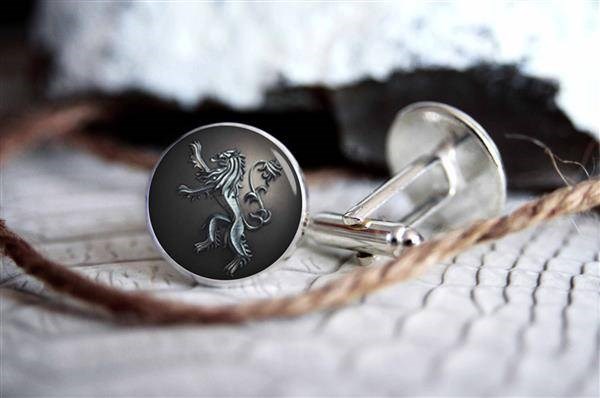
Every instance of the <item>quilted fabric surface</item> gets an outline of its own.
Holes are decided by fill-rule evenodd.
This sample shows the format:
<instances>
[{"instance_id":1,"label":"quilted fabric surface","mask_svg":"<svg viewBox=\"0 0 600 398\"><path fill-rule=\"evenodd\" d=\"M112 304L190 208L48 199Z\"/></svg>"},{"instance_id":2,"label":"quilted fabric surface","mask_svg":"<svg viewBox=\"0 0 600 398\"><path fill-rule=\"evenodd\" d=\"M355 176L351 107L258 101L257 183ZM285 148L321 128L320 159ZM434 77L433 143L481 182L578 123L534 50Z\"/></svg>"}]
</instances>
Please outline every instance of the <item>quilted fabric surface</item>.
<instances>
[{"instance_id":1,"label":"quilted fabric surface","mask_svg":"<svg viewBox=\"0 0 600 398\"><path fill-rule=\"evenodd\" d=\"M598 355L599 348L600 220L591 214L558 220L475 248L432 268L418 279L387 288L339 310L322 312L294 319L280 319L235 326L140 326L116 324L92 308L57 295L26 275L9 260L2 258L1 284L2 392L5 396L140 396L243 395L247 396L300 395L534 395L599 396ZM69 151L46 149L13 161L1 170L2 218L47 256L95 279L124 289L149 291L158 296L191 302L221 304L291 294L316 287L358 266L352 253L303 245L267 277L241 288L206 288L177 273L158 254L145 228L144 197L148 174ZM345 178L309 185L311 210L343 210L372 189L379 182ZM524 199L511 197L508 207L513 207Z\"/></svg>"}]
</instances>

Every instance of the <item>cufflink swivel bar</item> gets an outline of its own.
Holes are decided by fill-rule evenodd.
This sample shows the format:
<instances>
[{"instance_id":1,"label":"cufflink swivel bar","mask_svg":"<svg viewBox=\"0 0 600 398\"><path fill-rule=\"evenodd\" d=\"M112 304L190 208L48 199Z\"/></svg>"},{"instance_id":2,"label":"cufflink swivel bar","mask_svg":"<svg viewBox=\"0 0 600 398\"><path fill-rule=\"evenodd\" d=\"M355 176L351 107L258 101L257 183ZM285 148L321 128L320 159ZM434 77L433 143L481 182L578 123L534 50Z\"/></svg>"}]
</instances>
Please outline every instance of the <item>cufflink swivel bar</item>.
<instances>
[{"instance_id":1,"label":"cufflink swivel bar","mask_svg":"<svg viewBox=\"0 0 600 398\"><path fill-rule=\"evenodd\" d=\"M467 115L457 109L438 103L425 102L411 105L399 113L388 134L387 145L387 158L393 177L343 214L333 213L318 213L309 222L307 235L316 243L352 250L362 253L398 256L404 248L421 243L425 237L472 222L477 219L497 215L504 205L506 193L504 172L498 150L483 128ZM397 195L406 194L413 204L408 212L396 221L391 221L374 218L375 212Z\"/></svg>"}]
</instances>

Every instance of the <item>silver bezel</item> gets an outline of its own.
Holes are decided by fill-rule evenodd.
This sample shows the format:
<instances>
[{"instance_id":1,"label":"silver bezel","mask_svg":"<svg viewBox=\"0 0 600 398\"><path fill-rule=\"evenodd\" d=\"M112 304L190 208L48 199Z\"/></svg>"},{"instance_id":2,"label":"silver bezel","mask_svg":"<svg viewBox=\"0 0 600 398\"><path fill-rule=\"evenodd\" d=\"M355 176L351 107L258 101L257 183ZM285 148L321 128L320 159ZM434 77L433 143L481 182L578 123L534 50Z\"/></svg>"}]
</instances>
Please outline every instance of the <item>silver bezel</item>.
<instances>
[{"instance_id":1,"label":"silver bezel","mask_svg":"<svg viewBox=\"0 0 600 398\"><path fill-rule=\"evenodd\" d=\"M154 244L166 261L182 274L192 278L197 282L204 285L218 287L231 287L243 285L252 282L270 272L281 266L282 260L290 256L297 246L303 234L308 217L308 207L306 186L301 168L292 154L279 140L264 131L252 126L240 123L235 123L226 122L206 125L192 130L186 133L173 142L168 148L163 151L159 159L153 168L147 184L145 205L146 207L146 223ZM287 157L292 168L298 177L302 204L301 215L296 233L289 246L279 258L272 264L263 270L253 275L238 279L226 280L212 279L198 275L188 270L176 262L164 249L158 240L150 221L149 208L149 192L152 181L157 168L166 154L171 148L191 134L213 127L236 127L245 129L258 134L270 141L274 145Z\"/></svg>"}]
</instances>

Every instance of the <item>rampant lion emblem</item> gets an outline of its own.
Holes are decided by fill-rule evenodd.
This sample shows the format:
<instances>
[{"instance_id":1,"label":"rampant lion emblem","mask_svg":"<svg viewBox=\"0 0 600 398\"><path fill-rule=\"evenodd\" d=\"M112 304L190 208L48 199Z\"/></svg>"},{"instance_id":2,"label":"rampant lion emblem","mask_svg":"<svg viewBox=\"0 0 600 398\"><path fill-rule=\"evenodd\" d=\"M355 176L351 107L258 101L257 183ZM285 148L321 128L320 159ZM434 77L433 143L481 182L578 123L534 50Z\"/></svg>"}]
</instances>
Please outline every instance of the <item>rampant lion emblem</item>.
<instances>
[{"instance_id":1,"label":"rampant lion emblem","mask_svg":"<svg viewBox=\"0 0 600 398\"><path fill-rule=\"evenodd\" d=\"M245 173L246 161L245 155L236 149L231 149L219 153L209 160L215 165L211 167L201 158L201 145L198 141L190 144L191 153L190 158L192 165L199 170L196 174L196 178L201 185L197 188L191 188L183 184L178 187L178 192L191 200L203 198L214 198L223 209L225 213L215 213L208 218L201 230L206 230L206 239L195 244L195 250L199 252L212 248L227 247L233 252L234 258L225 266L225 270L230 276L249 262L252 256L252 252L247 242L246 231L254 231L269 223L272 216L271 211L266 208L263 202L263 195L267 193L270 183L277 179L281 174L282 168L279 162L275 159L267 161L258 159L252 166L248 174L248 183L249 191L243 196L243 200L251 206L247 219L244 215L240 201L240 192L243 188L243 181ZM254 186L253 174L258 174L263 181L262 185Z\"/></svg>"}]
</instances>

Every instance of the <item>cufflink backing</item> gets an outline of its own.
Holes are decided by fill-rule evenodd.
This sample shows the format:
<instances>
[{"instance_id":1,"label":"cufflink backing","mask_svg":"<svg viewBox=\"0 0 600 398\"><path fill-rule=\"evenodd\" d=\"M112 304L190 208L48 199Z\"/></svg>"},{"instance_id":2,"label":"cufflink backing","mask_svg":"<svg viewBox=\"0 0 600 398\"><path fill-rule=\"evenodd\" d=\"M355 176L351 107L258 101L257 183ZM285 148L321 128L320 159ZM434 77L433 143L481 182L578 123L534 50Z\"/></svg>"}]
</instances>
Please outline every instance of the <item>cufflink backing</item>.
<instances>
[{"instance_id":1,"label":"cufflink backing","mask_svg":"<svg viewBox=\"0 0 600 398\"><path fill-rule=\"evenodd\" d=\"M499 153L494 143L482 127L465 113L447 105L431 102L423 102L410 105L399 112L388 133L386 149L387 162L393 177L357 204L344 213L318 213L311 219L308 230L310 238L317 243L349 249L364 254L399 255L404 248L418 244L424 239L442 231L462 226L476 220L498 215L504 206L506 195L505 175ZM403 215L396 216L394 220L384 220L375 216L375 212L402 191L413 204Z\"/></svg>"}]
</instances>

